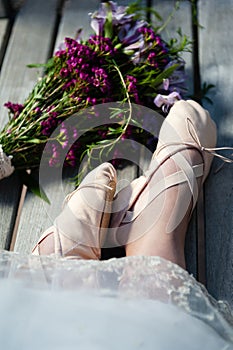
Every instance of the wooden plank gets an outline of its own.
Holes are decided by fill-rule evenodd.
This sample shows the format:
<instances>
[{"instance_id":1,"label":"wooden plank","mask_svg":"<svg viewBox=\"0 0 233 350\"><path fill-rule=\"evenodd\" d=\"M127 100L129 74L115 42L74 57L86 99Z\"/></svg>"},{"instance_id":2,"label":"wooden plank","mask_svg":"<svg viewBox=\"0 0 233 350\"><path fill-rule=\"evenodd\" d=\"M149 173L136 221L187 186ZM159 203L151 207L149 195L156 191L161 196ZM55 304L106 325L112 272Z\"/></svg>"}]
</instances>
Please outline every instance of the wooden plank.
<instances>
[{"instance_id":1,"label":"wooden plank","mask_svg":"<svg viewBox=\"0 0 233 350\"><path fill-rule=\"evenodd\" d=\"M9 32L9 20L7 19L0 19L0 68L1 70L1 65L3 60L5 49L7 41L7 39Z\"/></svg>"},{"instance_id":2,"label":"wooden plank","mask_svg":"<svg viewBox=\"0 0 233 350\"><path fill-rule=\"evenodd\" d=\"M1 91L0 96L1 118L1 126L7 121L7 113L6 109L2 107L5 102L9 100L17 102L18 101L22 101L27 97L28 93L32 88L41 73L36 69L31 69L27 68L27 64L34 63L39 63L43 62L47 59L50 48L50 43L54 27L54 23L56 12L56 6L57 0L53 0L46 2L42 7L40 2L29 0L21 10L18 15L14 26L3 64L0 80ZM50 22L50 16L52 17Z\"/></svg>"},{"instance_id":3,"label":"wooden plank","mask_svg":"<svg viewBox=\"0 0 233 350\"><path fill-rule=\"evenodd\" d=\"M8 119L6 110L2 105L9 100L16 102L22 102L34 84L38 76L38 71L34 70L30 70L25 66L30 63L44 62L47 58L50 47L50 43L54 27L57 0L53 0L46 2L41 7L41 1L28 0L22 8L15 21L3 63L0 78L0 84L1 88L0 95L0 127L4 126ZM1 240L1 247L8 247L9 236L11 235L17 210L21 189L16 174L0 182L0 206L1 228L0 234Z\"/></svg>"},{"instance_id":4,"label":"wooden plank","mask_svg":"<svg viewBox=\"0 0 233 350\"><path fill-rule=\"evenodd\" d=\"M94 0L84 1L81 3L73 0L71 1L65 2L65 7L63 10L63 14L62 19L60 24L57 38L56 43L56 48L63 41L65 37L69 37L74 38L78 30L82 28L82 35L83 39L87 39L90 34L92 30L90 26L90 17L87 15L91 12L93 12L99 8L99 0Z\"/></svg>"},{"instance_id":5,"label":"wooden plank","mask_svg":"<svg viewBox=\"0 0 233 350\"><path fill-rule=\"evenodd\" d=\"M0 219L1 217L0 224L0 249L9 249L11 240L11 232L13 231L14 223L15 218L17 213L17 205L19 198L20 185L17 176L13 175L11 180L7 179L0 181ZM9 19L1 19L0 22L0 62L2 62L3 52L4 51L5 39L7 34ZM9 183L12 190L8 191ZM12 207L11 203L15 203L16 204Z\"/></svg>"},{"instance_id":6,"label":"wooden plank","mask_svg":"<svg viewBox=\"0 0 233 350\"><path fill-rule=\"evenodd\" d=\"M26 0L0 0L0 18L4 18L5 17L9 18L14 14L12 13L20 7L20 5Z\"/></svg>"},{"instance_id":7,"label":"wooden plank","mask_svg":"<svg viewBox=\"0 0 233 350\"><path fill-rule=\"evenodd\" d=\"M118 0L117 3L119 5L123 6L127 6L131 3L134 3L134 1L122 0ZM140 0L139 2L140 6L145 6L146 8L147 4L147 0Z\"/></svg>"},{"instance_id":8,"label":"wooden plank","mask_svg":"<svg viewBox=\"0 0 233 350\"><path fill-rule=\"evenodd\" d=\"M18 10L23 4L26 0L0 0L0 17L9 17L14 14L13 13L13 12Z\"/></svg>"},{"instance_id":9,"label":"wooden plank","mask_svg":"<svg viewBox=\"0 0 233 350\"><path fill-rule=\"evenodd\" d=\"M3 0L0 0L0 17L5 17L6 15L5 7L3 3Z\"/></svg>"},{"instance_id":10,"label":"wooden plank","mask_svg":"<svg viewBox=\"0 0 233 350\"><path fill-rule=\"evenodd\" d=\"M0 249L9 249L10 245L12 232L14 227L14 223L17 213L17 209L21 188L18 177L14 173L10 178L1 180L0 183L0 219L1 217L0 224Z\"/></svg>"},{"instance_id":11,"label":"wooden plank","mask_svg":"<svg viewBox=\"0 0 233 350\"><path fill-rule=\"evenodd\" d=\"M6 19L1 19L0 22L0 50L1 48L3 43L7 28L8 22L8 20Z\"/></svg>"},{"instance_id":12,"label":"wooden plank","mask_svg":"<svg viewBox=\"0 0 233 350\"><path fill-rule=\"evenodd\" d=\"M61 184L58 179L58 181L53 181L47 184L44 188L50 199L52 205L48 205L41 200L30 193L27 193L21 216L18 233L17 235L14 250L20 252L25 253L29 253L37 240L44 230L53 224L55 218L61 210L63 201L67 193L68 193L74 189L74 185L64 180ZM98 8L98 1L94 0L80 4L73 0L74 1L65 2L65 6L62 11L62 16L61 20L55 45L56 49L66 36L74 37L78 28L83 27L86 34L90 33L90 28L88 18L88 13ZM62 188L58 187L61 185Z\"/></svg>"},{"instance_id":13,"label":"wooden plank","mask_svg":"<svg viewBox=\"0 0 233 350\"><path fill-rule=\"evenodd\" d=\"M233 13L233 0L221 1L214 0L210 2L202 0L199 0L198 6L199 18L199 22L204 27L199 29L200 59L202 83L206 82L216 85L213 91L209 96L213 99L214 105L206 104L206 105L217 124L218 132L218 146L233 146L233 127L232 118L233 104L231 88L233 84L233 78L230 73L233 68L232 46L233 36L231 25ZM212 171L206 183L205 194L206 192L206 248L207 270L207 287L211 294L219 299L227 299L233 306L233 295L232 291L233 283L233 213L233 165L226 165L215 175L214 170L221 164L216 158L213 163Z\"/></svg>"}]
</instances>

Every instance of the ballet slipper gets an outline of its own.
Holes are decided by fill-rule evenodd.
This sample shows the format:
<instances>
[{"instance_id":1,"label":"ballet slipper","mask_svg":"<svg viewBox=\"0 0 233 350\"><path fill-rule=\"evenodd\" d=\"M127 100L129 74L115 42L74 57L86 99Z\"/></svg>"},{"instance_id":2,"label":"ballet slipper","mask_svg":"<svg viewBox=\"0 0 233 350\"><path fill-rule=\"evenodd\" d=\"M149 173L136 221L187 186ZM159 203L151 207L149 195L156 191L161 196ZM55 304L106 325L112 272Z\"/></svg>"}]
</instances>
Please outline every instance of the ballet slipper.
<instances>
[{"instance_id":1,"label":"ballet slipper","mask_svg":"<svg viewBox=\"0 0 233 350\"><path fill-rule=\"evenodd\" d=\"M103 163L88 174L83 180L78 188L66 197L64 203L64 207L61 213L55 220L54 225L44 232L32 252L33 255L41 255L48 254L48 250L51 250L50 254L71 259L100 259L101 253L101 248L104 242L110 218L112 202L115 193L116 185L116 171L110 163ZM52 239L52 248L44 249L45 253L43 253L42 245L46 247L46 243L49 244L49 239Z\"/></svg>"},{"instance_id":2,"label":"ballet slipper","mask_svg":"<svg viewBox=\"0 0 233 350\"><path fill-rule=\"evenodd\" d=\"M164 191L169 188L184 183L188 183L191 195L187 194L187 199L192 200L192 208L190 214L191 215L197 201L199 191L198 178L202 178L202 184L208 176L213 158L215 154L217 136L215 123L211 118L208 112L197 103L191 100L187 101L182 100L175 103L162 125L159 134L157 147L153 155L151 163L148 170L145 174L148 185L156 171L161 171L161 167L167 159L172 159L177 167L177 171L161 178L160 182L147 187L149 188L143 192L133 209L135 210L126 213L123 223L129 222L136 219L147 206ZM188 150L195 149L201 156L202 162L199 164L192 164ZM180 217L182 218L189 204L186 199L183 203L184 208L180 210Z\"/></svg>"},{"instance_id":3,"label":"ballet slipper","mask_svg":"<svg viewBox=\"0 0 233 350\"><path fill-rule=\"evenodd\" d=\"M174 104L164 122L160 130L157 147L152 159L152 164L155 157L160 164L170 157L174 156L183 150L194 148L201 154L203 161L203 182L205 181L209 173L211 165L214 155L220 156L215 153L217 137L216 126L214 122L211 118L208 111L202 108L197 102L190 100L186 101L182 100ZM176 157L178 163L180 157Z\"/></svg>"},{"instance_id":4,"label":"ballet slipper","mask_svg":"<svg viewBox=\"0 0 233 350\"><path fill-rule=\"evenodd\" d=\"M128 207L123 208L117 213L117 205L113 216L111 222L112 231L108 234L109 244L118 245L124 245L137 239L143 235L159 218L159 213L154 213L152 202L163 193L169 188L185 183L188 185L190 191L183 191L182 195L183 201L179 203L179 211L176 209L176 219L172 224L168 217L168 232L172 232L179 224L184 217L192 200L192 207L190 211L190 217L197 201L200 187L206 179L209 173L212 161L214 156L218 156L223 160L229 162L233 161L215 152L227 148L216 148L216 141L217 137L215 124L208 112L197 103L190 100L188 101L177 101L162 124L159 134L157 147L148 170L146 173L130 185L125 193L132 191L132 196L128 195L129 199L129 203ZM159 182L155 183L152 179L155 173L160 171L162 175L163 169L162 165L170 158L174 161L177 171L165 176L161 176ZM188 151L192 149L196 150L200 155L201 162L198 164L193 164ZM141 216L146 209L151 210L150 214L147 218L147 223ZM162 209L164 197L160 196L160 206ZM119 195L124 198L124 190Z\"/></svg>"}]
</instances>

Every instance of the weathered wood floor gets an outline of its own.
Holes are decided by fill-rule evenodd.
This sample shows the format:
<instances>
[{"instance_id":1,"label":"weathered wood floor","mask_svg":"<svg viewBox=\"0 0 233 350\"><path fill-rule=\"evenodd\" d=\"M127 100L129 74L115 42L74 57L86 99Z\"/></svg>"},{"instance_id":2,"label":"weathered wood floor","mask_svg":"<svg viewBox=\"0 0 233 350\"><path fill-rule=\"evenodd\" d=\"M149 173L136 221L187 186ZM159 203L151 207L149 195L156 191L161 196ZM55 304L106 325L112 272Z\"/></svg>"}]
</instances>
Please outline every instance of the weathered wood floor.
<instances>
[{"instance_id":1,"label":"weathered wood floor","mask_svg":"<svg viewBox=\"0 0 233 350\"><path fill-rule=\"evenodd\" d=\"M45 62L65 36L74 36L77 29L82 27L87 36L89 30L88 13L98 8L99 1L95 0L84 1L66 0L25 0L21 5L14 18L10 18L4 13L3 2L0 1L0 14L4 14L0 19L0 125L1 129L7 121L7 113L3 105L6 101L23 102L39 76L40 72L26 68L27 64ZM220 1L215 0L209 1L197 0L199 24L198 31L199 40L196 44L194 54L199 54L200 74L201 81L214 84L215 88L210 96L215 104L206 104L218 126L219 134L218 145L233 146L233 103L231 87L233 83L233 77L231 73L233 69L233 32L232 28L233 6L233 0ZM233 305L233 167L226 165L216 175L214 171L220 162L215 159L210 175L206 183L204 194L205 242L206 274L206 282L208 290L214 297L226 299ZM52 208L48 206L21 186L17 175L13 174L10 178L5 179L0 182L0 249L9 249L23 253L29 253L33 245L44 229L50 226L52 217L60 210L60 205L65 193L71 191L71 185L64 184L64 193L57 192L56 183L48 185L50 193L53 193ZM173 21L169 24L167 29L170 34L180 27L192 40L192 20L191 1L180 1L180 9L175 13ZM194 214L187 237L186 252L188 264L188 270L196 276L198 275L198 263L197 259L198 247L197 232L199 228L198 223ZM197 91L198 77L196 62L190 53L184 56L187 63L186 69L188 77L190 92ZM154 1L153 5L161 15L166 17L171 11L175 2L170 0ZM138 170L136 166L131 166L119 172L119 178L130 180L137 176ZM143 159L145 167L149 160Z\"/></svg>"}]
</instances>

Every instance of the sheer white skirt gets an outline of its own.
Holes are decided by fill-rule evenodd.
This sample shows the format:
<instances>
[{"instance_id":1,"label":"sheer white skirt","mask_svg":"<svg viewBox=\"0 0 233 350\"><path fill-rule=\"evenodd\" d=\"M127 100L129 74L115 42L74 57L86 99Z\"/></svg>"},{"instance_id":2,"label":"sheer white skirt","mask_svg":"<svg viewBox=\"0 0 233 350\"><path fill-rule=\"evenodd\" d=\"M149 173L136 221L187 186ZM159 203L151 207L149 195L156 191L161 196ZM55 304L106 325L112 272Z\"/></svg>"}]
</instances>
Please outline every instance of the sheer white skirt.
<instances>
[{"instance_id":1,"label":"sheer white skirt","mask_svg":"<svg viewBox=\"0 0 233 350\"><path fill-rule=\"evenodd\" d=\"M55 257L40 257L0 251L0 338L4 349L38 349L42 350L63 349L125 349L129 350L144 349L212 349L233 349L233 315L227 303L215 300L207 293L206 289L193 278L190 274L175 264L158 257L131 257L101 261L56 259Z\"/></svg>"}]
</instances>

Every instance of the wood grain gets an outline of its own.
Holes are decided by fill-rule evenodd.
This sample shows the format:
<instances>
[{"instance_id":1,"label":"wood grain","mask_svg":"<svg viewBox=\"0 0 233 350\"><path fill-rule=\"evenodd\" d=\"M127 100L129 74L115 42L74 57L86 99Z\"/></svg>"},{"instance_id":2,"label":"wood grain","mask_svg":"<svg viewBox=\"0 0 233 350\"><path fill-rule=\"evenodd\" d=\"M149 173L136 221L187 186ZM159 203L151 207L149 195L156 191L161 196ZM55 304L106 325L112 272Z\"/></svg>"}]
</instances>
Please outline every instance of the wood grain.
<instances>
[{"instance_id":1,"label":"wood grain","mask_svg":"<svg viewBox=\"0 0 233 350\"><path fill-rule=\"evenodd\" d=\"M0 181L0 219L1 217L0 224L0 249L10 249L11 237L17 212L17 208L21 187L17 175L14 174L10 179L5 179ZM5 40L8 33L8 27L9 19L0 19L0 63L4 54L5 44ZM4 86L0 85L1 86L0 95L2 89ZM2 126L0 122L0 128ZM14 204L12 207L12 202Z\"/></svg>"},{"instance_id":2,"label":"wood grain","mask_svg":"<svg viewBox=\"0 0 233 350\"><path fill-rule=\"evenodd\" d=\"M83 1L82 3L73 0L65 2L65 6L63 10L63 13L57 37L56 44L56 48L62 43L65 37L70 37L74 38L78 30L82 28L82 37L84 40L88 38L89 34L93 32L90 26L90 18L89 13L93 12L99 8L99 1L95 0Z\"/></svg>"},{"instance_id":3,"label":"wood grain","mask_svg":"<svg viewBox=\"0 0 233 350\"><path fill-rule=\"evenodd\" d=\"M2 45L4 40L4 38L6 34L8 22L8 19L0 19L0 50L2 49Z\"/></svg>"},{"instance_id":4,"label":"wood grain","mask_svg":"<svg viewBox=\"0 0 233 350\"><path fill-rule=\"evenodd\" d=\"M219 2L215 0L211 2L200 0L198 10L200 23L203 28L199 28L199 41L200 59L202 83L214 84L215 86L210 96L213 101L213 105L205 104L216 122L218 130L218 146L233 146L233 106L232 91L233 77L231 73L233 68L233 35L232 28L233 0ZM206 184L205 192L206 194L205 204L206 210L206 248L207 270L207 287L211 294L217 298L222 298L228 300L233 306L233 295L232 291L233 277L233 177L233 165L226 164L216 175L213 171L221 164L216 158L213 163L212 170Z\"/></svg>"},{"instance_id":5,"label":"wood grain","mask_svg":"<svg viewBox=\"0 0 233 350\"><path fill-rule=\"evenodd\" d=\"M0 0L0 17L4 17L6 14L4 5L2 0Z\"/></svg>"},{"instance_id":6,"label":"wood grain","mask_svg":"<svg viewBox=\"0 0 233 350\"><path fill-rule=\"evenodd\" d=\"M47 60L49 50L51 49L50 45L53 32L56 15L56 9L57 1L53 0L46 2L41 7L41 1L28 0L19 12L14 23L10 39L7 48L2 67L0 78L0 128L4 126L8 118L6 109L2 105L9 100L13 102L22 102L30 91L38 77L39 73L37 70L30 70L25 66L30 63L41 63ZM16 174L0 182L0 215L1 219L0 236L0 243L2 248L9 248L9 242L17 212L18 205L21 192L21 186Z\"/></svg>"}]
</instances>

